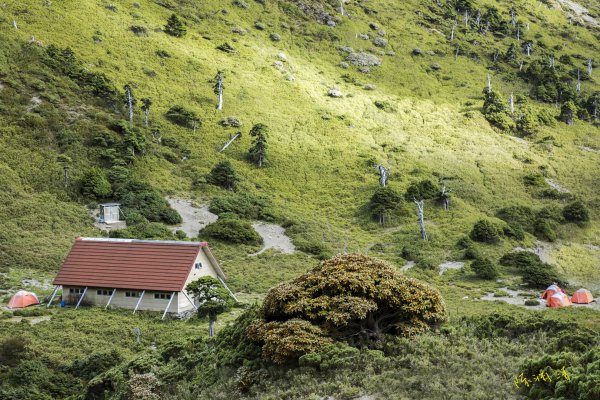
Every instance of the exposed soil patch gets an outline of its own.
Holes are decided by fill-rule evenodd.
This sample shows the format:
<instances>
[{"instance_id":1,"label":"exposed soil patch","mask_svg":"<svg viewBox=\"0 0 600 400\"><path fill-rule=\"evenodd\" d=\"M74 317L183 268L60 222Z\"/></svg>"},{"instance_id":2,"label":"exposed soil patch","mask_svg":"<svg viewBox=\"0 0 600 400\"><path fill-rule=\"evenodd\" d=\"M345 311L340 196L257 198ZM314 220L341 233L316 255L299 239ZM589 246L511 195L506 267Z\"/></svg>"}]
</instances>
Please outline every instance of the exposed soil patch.
<instances>
[{"instance_id":1,"label":"exposed soil patch","mask_svg":"<svg viewBox=\"0 0 600 400\"><path fill-rule=\"evenodd\" d=\"M413 261L408 261L405 265L400 268L401 271L406 271L414 267L416 263Z\"/></svg>"},{"instance_id":2,"label":"exposed soil patch","mask_svg":"<svg viewBox=\"0 0 600 400\"><path fill-rule=\"evenodd\" d=\"M180 230L184 231L188 237L193 238L198 236L199 231L211 223L215 222L218 218L217 214L210 213L208 205L203 205L200 207L193 207L191 200L186 200L174 198L168 198L167 200L170 206L178 212L181 216L183 221L181 225L172 228L173 231Z\"/></svg>"},{"instance_id":3,"label":"exposed soil patch","mask_svg":"<svg viewBox=\"0 0 600 400\"><path fill-rule=\"evenodd\" d=\"M463 268L465 264L464 262L452 261L451 261L440 264L439 269L439 275L441 275L448 270L453 269L455 270Z\"/></svg>"},{"instance_id":4,"label":"exposed soil patch","mask_svg":"<svg viewBox=\"0 0 600 400\"><path fill-rule=\"evenodd\" d=\"M269 249L275 249L285 254L293 254L295 251L295 247L290 238L286 236L284 228L279 225L256 221L252 225L253 227L258 234L263 238L264 246L259 252L250 255L253 256L260 254Z\"/></svg>"},{"instance_id":5,"label":"exposed soil patch","mask_svg":"<svg viewBox=\"0 0 600 400\"><path fill-rule=\"evenodd\" d=\"M21 281L22 285L27 286L39 288L46 290L48 290L53 287L52 286L51 282L49 279L45 279L43 282L39 281L36 279L24 279Z\"/></svg>"},{"instance_id":6,"label":"exposed soil patch","mask_svg":"<svg viewBox=\"0 0 600 400\"><path fill-rule=\"evenodd\" d=\"M587 152L591 152L595 153L600 154L600 149L597 149L586 146L579 146L580 149Z\"/></svg>"},{"instance_id":7,"label":"exposed soil patch","mask_svg":"<svg viewBox=\"0 0 600 400\"><path fill-rule=\"evenodd\" d=\"M551 187L559 192L564 193L570 193L570 190L566 188L560 184L553 180L549 178L545 178L545 180L550 187L551 185Z\"/></svg>"}]
</instances>

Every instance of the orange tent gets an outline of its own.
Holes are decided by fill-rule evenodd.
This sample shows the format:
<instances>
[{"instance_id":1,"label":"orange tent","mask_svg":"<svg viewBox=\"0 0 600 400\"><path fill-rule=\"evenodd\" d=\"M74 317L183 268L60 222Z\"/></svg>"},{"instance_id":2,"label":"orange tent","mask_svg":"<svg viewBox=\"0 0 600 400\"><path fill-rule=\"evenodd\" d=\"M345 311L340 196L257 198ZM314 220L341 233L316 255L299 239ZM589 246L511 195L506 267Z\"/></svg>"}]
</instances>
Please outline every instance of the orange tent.
<instances>
[{"instance_id":1,"label":"orange tent","mask_svg":"<svg viewBox=\"0 0 600 400\"><path fill-rule=\"evenodd\" d=\"M593 301L593 297L589 290L581 288L582 289L577 290L572 297L571 301L574 303L587 304L592 302Z\"/></svg>"},{"instance_id":2,"label":"orange tent","mask_svg":"<svg viewBox=\"0 0 600 400\"><path fill-rule=\"evenodd\" d=\"M40 303L37 297L34 293L25 291L24 290L20 290L11 298L8 304L8 308L23 308L27 307L31 305L35 305Z\"/></svg>"},{"instance_id":3,"label":"orange tent","mask_svg":"<svg viewBox=\"0 0 600 400\"><path fill-rule=\"evenodd\" d=\"M554 293L547 301L546 306L553 308L557 308L571 306L572 304L567 295L566 295L562 293Z\"/></svg>"},{"instance_id":4,"label":"orange tent","mask_svg":"<svg viewBox=\"0 0 600 400\"><path fill-rule=\"evenodd\" d=\"M558 286L553 284L554 285L550 285L544 292L541 297L542 299L546 299L547 300L553 295L557 293L564 293Z\"/></svg>"}]
</instances>

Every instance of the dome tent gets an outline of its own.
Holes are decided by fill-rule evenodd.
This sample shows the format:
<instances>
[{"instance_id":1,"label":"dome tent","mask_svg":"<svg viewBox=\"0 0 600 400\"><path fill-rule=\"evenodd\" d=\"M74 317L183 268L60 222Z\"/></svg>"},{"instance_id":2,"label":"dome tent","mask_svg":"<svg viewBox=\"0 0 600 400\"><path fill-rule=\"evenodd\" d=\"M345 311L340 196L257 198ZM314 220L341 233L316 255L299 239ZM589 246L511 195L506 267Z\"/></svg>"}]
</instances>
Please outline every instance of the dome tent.
<instances>
[{"instance_id":1,"label":"dome tent","mask_svg":"<svg viewBox=\"0 0 600 400\"><path fill-rule=\"evenodd\" d=\"M24 308L33 305L40 304L40 303L37 297L34 293L23 290L20 290L11 298L8 304L8 308L12 309L15 308Z\"/></svg>"},{"instance_id":2,"label":"dome tent","mask_svg":"<svg viewBox=\"0 0 600 400\"><path fill-rule=\"evenodd\" d=\"M546 305L548 307L555 308L559 308L563 307L572 306L572 304L567 295L563 293L557 292L548 298Z\"/></svg>"},{"instance_id":3,"label":"dome tent","mask_svg":"<svg viewBox=\"0 0 600 400\"><path fill-rule=\"evenodd\" d=\"M586 289L582 288L581 288L574 293L571 300L573 303L584 304L588 304L592 302L594 300L592 295L590 291Z\"/></svg>"},{"instance_id":4,"label":"dome tent","mask_svg":"<svg viewBox=\"0 0 600 400\"><path fill-rule=\"evenodd\" d=\"M564 292L558 285L554 284L548 286L544 292L541 297L543 299L549 300L551 296L557 293L564 293Z\"/></svg>"}]
</instances>

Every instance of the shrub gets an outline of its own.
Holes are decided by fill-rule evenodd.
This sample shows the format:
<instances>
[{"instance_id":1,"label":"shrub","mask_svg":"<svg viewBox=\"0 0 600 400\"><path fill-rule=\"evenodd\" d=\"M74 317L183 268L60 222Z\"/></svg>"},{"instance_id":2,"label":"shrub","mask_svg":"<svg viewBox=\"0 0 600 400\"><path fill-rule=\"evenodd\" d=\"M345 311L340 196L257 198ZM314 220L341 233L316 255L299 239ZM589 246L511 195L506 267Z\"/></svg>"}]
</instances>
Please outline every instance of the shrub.
<instances>
[{"instance_id":1,"label":"shrub","mask_svg":"<svg viewBox=\"0 0 600 400\"><path fill-rule=\"evenodd\" d=\"M523 181L525 185L529 186L544 187L548 185L544 177L541 173L529 173L524 176L523 177Z\"/></svg>"},{"instance_id":2,"label":"shrub","mask_svg":"<svg viewBox=\"0 0 600 400\"><path fill-rule=\"evenodd\" d=\"M232 164L227 159L218 163L213 167L209 173L206 178L208 183L219 186L231 191L235 190L239 178L233 168Z\"/></svg>"},{"instance_id":3,"label":"shrub","mask_svg":"<svg viewBox=\"0 0 600 400\"><path fill-rule=\"evenodd\" d=\"M211 201L210 208L211 212L220 216L225 213L232 213L236 215L240 218L249 219L260 219L270 221L274 219L273 215L271 214L270 209L272 206L269 199L257 197L247 193L236 194L238 193L232 193L216 197Z\"/></svg>"},{"instance_id":4,"label":"shrub","mask_svg":"<svg viewBox=\"0 0 600 400\"><path fill-rule=\"evenodd\" d=\"M228 53L234 53L236 50L232 45L227 42L225 42L221 44L217 46L216 45L216 49Z\"/></svg>"},{"instance_id":5,"label":"shrub","mask_svg":"<svg viewBox=\"0 0 600 400\"><path fill-rule=\"evenodd\" d=\"M93 167L85 173L80 182L80 188L82 195L88 198L103 199L109 197L113 191L105 173L99 168Z\"/></svg>"},{"instance_id":6,"label":"shrub","mask_svg":"<svg viewBox=\"0 0 600 400\"><path fill-rule=\"evenodd\" d=\"M271 33L269 36L272 41L277 42L281 40L281 36L279 34L275 33Z\"/></svg>"},{"instance_id":7,"label":"shrub","mask_svg":"<svg viewBox=\"0 0 600 400\"><path fill-rule=\"evenodd\" d=\"M540 239L549 241L553 242L557 239L557 235L555 230L556 228L556 222L548 219L537 219L534 226L535 229L534 234Z\"/></svg>"},{"instance_id":8,"label":"shrub","mask_svg":"<svg viewBox=\"0 0 600 400\"><path fill-rule=\"evenodd\" d=\"M527 251L520 251L506 254L499 260L502 265L511 266L518 268L523 277L523 281L532 287L541 288L545 288L553 282L556 282L562 284L566 283L562 277L557 272L555 267L549 264L543 263L537 255Z\"/></svg>"},{"instance_id":9,"label":"shrub","mask_svg":"<svg viewBox=\"0 0 600 400\"><path fill-rule=\"evenodd\" d=\"M471 268L475 273L477 277L484 279L494 279L499 276L499 272L497 267L491 260L487 259L477 259L471 263Z\"/></svg>"},{"instance_id":10,"label":"shrub","mask_svg":"<svg viewBox=\"0 0 600 400\"><path fill-rule=\"evenodd\" d=\"M515 205L507 207L501 209L496 213L497 217L503 220L513 227L519 227L524 230L528 232L534 232L534 225L536 217L534 210L527 206Z\"/></svg>"},{"instance_id":11,"label":"shrub","mask_svg":"<svg viewBox=\"0 0 600 400\"><path fill-rule=\"evenodd\" d=\"M119 364L124 360L122 356L116 349L109 352L100 352L91 354L89 357L81 360L75 360L70 367L71 372L76 376L81 377L88 380L97 375L98 375Z\"/></svg>"},{"instance_id":12,"label":"shrub","mask_svg":"<svg viewBox=\"0 0 600 400\"><path fill-rule=\"evenodd\" d=\"M249 222L240 220L236 218L228 217L230 218L221 218L205 227L199 234L200 237L206 236L214 238L225 242L243 244L257 245L262 244L262 239L258 233L254 230Z\"/></svg>"},{"instance_id":13,"label":"shrub","mask_svg":"<svg viewBox=\"0 0 600 400\"><path fill-rule=\"evenodd\" d=\"M526 299L524 303L525 306L536 306L540 305L540 301L539 301L535 299Z\"/></svg>"},{"instance_id":14,"label":"shrub","mask_svg":"<svg viewBox=\"0 0 600 400\"><path fill-rule=\"evenodd\" d=\"M220 122L221 125L225 127L233 127L238 128L242 126L242 124L239 118L234 116L228 116L230 117L223 118Z\"/></svg>"},{"instance_id":15,"label":"shrub","mask_svg":"<svg viewBox=\"0 0 600 400\"><path fill-rule=\"evenodd\" d=\"M172 14L169 18L165 27L165 33L166 33L172 36L179 37L183 37L187 33L187 29L183 22L176 14Z\"/></svg>"},{"instance_id":16,"label":"shrub","mask_svg":"<svg viewBox=\"0 0 600 400\"><path fill-rule=\"evenodd\" d=\"M201 126L201 120L195 112L187 109L185 107L178 105L174 105L167 111L166 116L172 122L182 126L190 128L196 126Z\"/></svg>"},{"instance_id":17,"label":"shrub","mask_svg":"<svg viewBox=\"0 0 600 400\"><path fill-rule=\"evenodd\" d=\"M478 220L475 224L470 234L470 238L475 241L487 243L497 243L500 241L500 237L498 229L495 224L490 221L486 220Z\"/></svg>"},{"instance_id":18,"label":"shrub","mask_svg":"<svg viewBox=\"0 0 600 400\"><path fill-rule=\"evenodd\" d=\"M129 27L131 28L130 29L135 35L140 36L148 36L148 29L144 26L137 25L133 25Z\"/></svg>"},{"instance_id":19,"label":"shrub","mask_svg":"<svg viewBox=\"0 0 600 400\"><path fill-rule=\"evenodd\" d=\"M554 221L560 223L564 221L564 218L561 207L557 205L550 205L544 207L537 212L537 219L546 219Z\"/></svg>"},{"instance_id":20,"label":"shrub","mask_svg":"<svg viewBox=\"0 0 600 400\"><path fill-rule=\"evenodd\" d=\"M504 236L513 238L520 241L524 240L525 236L525 231L519 227L513 227L509 225L505 225L502 229Z\"/></svg>"},{"instance_id":21,"label":"shrub","mask_svg":"<svg viewBox=\"0 0 600 400\"><path fill-rule=\"evenodd\" d=\"M9 337L3 340L0 344L0 365L12 367L16 366L20 361L24 359L27 351L27 347L30 343L29 339L22 336L17 336L13 337Z\"/></svg>"},{"instance_id":22,"label":"shrub","mask_svg":"<svg viewBox=\"0 0 600 400\"><path fill-rule=\"evenodd\" d=\"M181 216L174 210L169 205L162 195L149 185L141 182L131 181L128 184L117 190L115 194L119 199L126 219L129 224L135 219L135 215L140 215L149 221L158 222L164 222L170 224L178 224L182 222Z\"/></svg>"},{"instance_id":23,"label":"shrub","mask_svg":"<svg viewBox=\"0 0 600 400\"><path fill-rule=\"evenodd\" d=\"M261 309L264 320L256 322L247 329L250 339L262 345L265 358L280 363L320 349L334 338L345 338L350 341L362 341L366 343L383 339L384 334L410 336L421 333L446 321L447 317L446 308L440 293L428 285L398 273L387 263L357 253L337 256L321 263L308 273L293 280L273 288L267 293Z\"/></svg>"},{"instance_id":24,"label":"shrub","mask_svg":"<svg viewBox=\"0 0 600 400\"><path fill-rule=\"evenodd\" d=\"M572 202L564 207L563 212L563 216L566 221L580 223L589 221L589 213L586 206L581 201L577 200L577 201Z\"/></svg>"},{"instance_id":25,"label":"shrub","mask_svg":"<svg viewBox=\"0 0 600 400\"><path fill-rule=\"evenodd\" d=\"M370 200L369 207L373 216L378 218L381 225L385 222L385 216L390 212L397 208L401 201L401 196L392 188L388 185L383 187L378 187Z\"/></svg>"}]
</instances>

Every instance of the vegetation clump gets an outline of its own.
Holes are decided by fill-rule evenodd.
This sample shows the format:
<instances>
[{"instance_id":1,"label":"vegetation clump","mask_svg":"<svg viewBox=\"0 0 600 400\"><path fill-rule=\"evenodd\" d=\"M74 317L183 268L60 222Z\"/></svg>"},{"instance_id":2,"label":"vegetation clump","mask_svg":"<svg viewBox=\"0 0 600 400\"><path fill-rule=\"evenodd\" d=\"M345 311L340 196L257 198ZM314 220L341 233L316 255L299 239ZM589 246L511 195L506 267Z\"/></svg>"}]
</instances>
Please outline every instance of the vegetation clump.
<instances>
[{"instance_id":1,"label":"vegetation clump","mask_svg":"<svg viewBox=\"0 0 600 400\"><path fill-rule=\"evenodd\" d=\"M495 244L500 242L500 232L498 228L495 224L488 220L483 219L476 222L470 234L471 239L478 242L489 243Z\"/></svg>"},{"instance_id":2,"label":"vegetation clump","mask_svg":"<svg viewBox=\"0 0 600 400\"><path fill-rule=\"evenodd\" d=\"M181 37L185 36L187 32L187 28L183 22L176 14L172 14L167 21L167 23L164 29L166 33L172 36L177 37Z\"/></svg>"},{"instance_id":3,"label":"vegetation clump","mask_svg":"<svg viewBox=\"0 0 600 400\"><path fill-rule=\"evenodd\" d=\"M536 254L526 251L520 251L506 254L500 259L500 264L507 266L515 267L522 275L524 282L533 287L538 288L544 288L555 282L562 285L566 283L564 279L559 274L554 266L543 262L541 260Z\"/></svg>"},{"instance_id":4,"label":"vegetation clump","mask_svg":"<svg viewBox=\"0 0 600 400\"><path fill-rule=\"evenodd\" d=\"M499 272L497 267L491 260L487 259L477 259L471 263L471 268L475 273L477 277L484 279L495 279L499 276Z\"/></svg>"},{"instance_id":5,"label":"vegetation clump","mask_svg":"<svg viewBox=\"0 0 600 400\"><path fill-rule=\"evenodd\" d=\"M279 363L319 349L333 340L347 340L351 342L373 343L383 340L388 335L409 336L424 332L445 322L447 317L445 304L439 292L428 285L399 274L387 263L359 254L340 255L321 263L307 274L271 289L264 300L261 311L263 319L254 323L248 330L249 338L263 346L263 354L266 359Z\"/></svg>"},{"instance_id":6,"label":"vegetation clump","mask_svg":"<svg viewBox=\"0 0 600 400\"><path fill-rule=\"evenodd\" d=\"M215 222L208 225L199 233L200 237L204 237L205 236L220 240L227 243L258 245L262 244L262 239L258 233L253 228L249 222L237 218L231 215L227 215L220 218Z\"/></svg>"}]
</instances>

